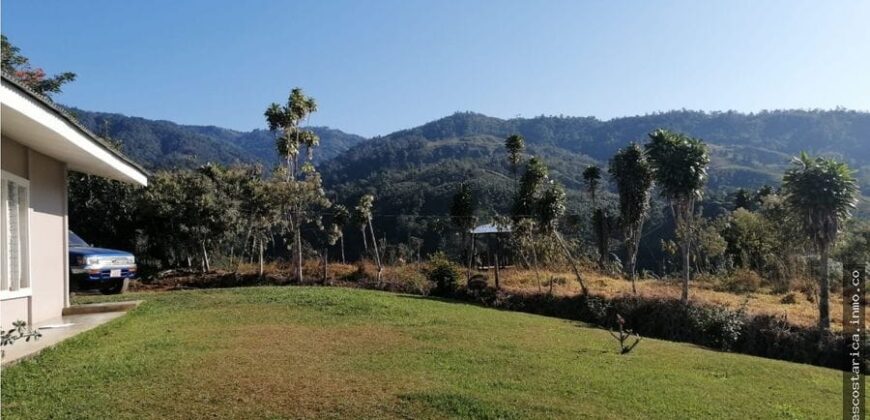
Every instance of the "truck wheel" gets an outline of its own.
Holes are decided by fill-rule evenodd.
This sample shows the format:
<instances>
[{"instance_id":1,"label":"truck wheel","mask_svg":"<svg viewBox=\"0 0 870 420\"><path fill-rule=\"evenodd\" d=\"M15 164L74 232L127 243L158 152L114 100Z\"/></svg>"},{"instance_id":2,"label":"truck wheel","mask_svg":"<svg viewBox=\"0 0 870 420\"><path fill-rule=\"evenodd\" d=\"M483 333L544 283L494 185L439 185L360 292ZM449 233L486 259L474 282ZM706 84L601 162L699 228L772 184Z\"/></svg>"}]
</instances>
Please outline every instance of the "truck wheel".
<instances>
[{"instance_id":1,"label":"truck wheel","mask_svg":"<svg viewBox=\"0 0 870 420\"><path fill-rule=\"evenodd\" d=\"M108 287L101 290L102 294L119 294L124 293L128 290L129 284L129 279L125 278L121 279L116 279L112 280L112 284Z\"/></svg>"}]
</instances>

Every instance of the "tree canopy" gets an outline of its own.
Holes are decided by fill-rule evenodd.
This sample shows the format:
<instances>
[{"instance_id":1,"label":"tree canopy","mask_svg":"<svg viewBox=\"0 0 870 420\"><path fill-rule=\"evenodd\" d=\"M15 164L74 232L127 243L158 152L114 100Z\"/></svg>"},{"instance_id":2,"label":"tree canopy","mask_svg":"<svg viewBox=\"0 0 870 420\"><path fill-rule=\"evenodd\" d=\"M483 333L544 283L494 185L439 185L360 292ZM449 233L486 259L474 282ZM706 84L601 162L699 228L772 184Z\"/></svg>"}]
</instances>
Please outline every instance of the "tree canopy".
<instances>
[{"instance_id":1,"label":"tree canopy","mask_svg":"<svg viewBox=\"0 0 870 420\"><path fill-rule=\"evenodd\" d=\"M32 67L29 59L21 53L20 49L12 44L8 39L6 35L0 35L0 43L2 43L2 70L3 72L16 78L24 85L36 93L44 96L50 98L52 94L60 93L63 85L76 79L76 74L72 72L63 72L49 77L41 67Z\"/></svg>"}]
</instances>

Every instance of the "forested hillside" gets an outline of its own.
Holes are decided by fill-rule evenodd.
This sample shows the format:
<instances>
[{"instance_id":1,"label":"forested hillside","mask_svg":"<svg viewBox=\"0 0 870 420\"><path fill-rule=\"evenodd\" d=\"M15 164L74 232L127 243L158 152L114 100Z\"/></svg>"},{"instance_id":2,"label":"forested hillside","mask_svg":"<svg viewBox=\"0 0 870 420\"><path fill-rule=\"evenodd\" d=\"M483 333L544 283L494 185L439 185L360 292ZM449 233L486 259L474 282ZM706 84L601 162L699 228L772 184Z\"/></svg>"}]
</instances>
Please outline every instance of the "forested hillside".
<instances>
[{"instance_id":1,"label":"forested hillside","mask_svg":"<svg viewBox=\"0 0 870 420\"><path fill-rule=\"evenodd\" d=\"M351 207L364 192L376 195L376 226L389 237L403 241L414 235L433 245L443 239L441 234L451 198L459 182L468 182L474 191L482 221L494 214L507 214L515 184L504 153L504 138L516 132L526 138L528 155L542 156L550 169L551 176L567 188L569 213L588 217L588 205L583 198L582 170L593 163L605 167L608 160L617 150L632 141L646 142L646 134L661 126L703 139L711 149L708 189L703 205L706 213L713 216L726 205L728 194L739 188L754 189L766 184L776 187L792 157L801 151L837 157L855 168L864 196L870 195L870 113L838 110L832 111L776 111L757 113L675 111L603 121L592 117L545 116L504 120L475 113L459 113L419 126L366 141L362 137L323 127L312 128L322 139L314 158L332 198ZM108 129L108 135L122 143L123 151L150 169L193 168L208 162L227 164L258 162L269 168L278 162L273 134L265 129L243 132L212 126L188 126L121 115L70 109L87 126L99 134ZM658 202L648 229L652 230L665 221ZM646 246L658 248L659 235L647 235ZM861 215L867 216L867 203L863 201ZM612 188L605 173L604 190ZM613 195L605 191L603 199L612 201Z\"/></svg>"},{"instance_id":2,"label":"forested hillside","mask_svg":"<svg viewBox=\"0 0 870 420\"><path fill-rule=\"evenodd\" d=\"M754 114L678 111L602 121L594 118L556 117L519 118L504 120L475 113L458 113L415 128L397 132L362 143L321 166L325 183L341 199L350 203L364 193L378 194L377 210L385 216L380 227L392 235L423 235L434 230L432 219L424 216L445 214L459 181L471 182L483 216L507 213L514 185L504 150L504 137L517 132L525 137L529 154L543 157L556 180L564 184L568 193L569 213L582 214L588 210L580 195L583 188L582 171L590 164L606 165L609 158L620 148L632 141L646 142L648 133L658 128L667 128L701 138L710 146L711 157L706 208L713 213L727 194L740 187L754 189L766 184L777 187L792 157L801 151L834 156L856 169L865 196L870 190L870 114L850 111L777 111ZM611 188L605 175L605 188Z\"/></svg>"},{"instance_id":3,"label":"forested hillside","mask_svg":"<svg viewBox=\"0 0 870 420\"><path fill-rule=\"evenodd\" d=\"M279 161L275 151L274 135L264 129L244 132L213 126L203 126L181 125L168 121L151 120L111 113L92 112L74 108L67 109L83 124L96 133L103 134L121 142L123 152L149 169L194 168L209 162L226 164L247 163L261 163L269 168ZM315 164L329 159L363 141L363 137L324 127L311 127L321 140L321 145L315 158Z\"/></svg>"},{"instance_id":4,"label":"forested hillside","mask_svg":"<svg viewBox=\"0 0 870 420\"><path fill-rule=\"evenodd\" d=\"M777 181L792 156L802 151L833 156L845 161L852 167L862 169L860 177L864 186L870 185L870 165L865 161L870 155L870 114L847 111L779 111L754 114L675 111L664 113L602 121L594 118L548 117L503 120L473 113L459 113L415 128L394 133L352 149L330 164L342 170L332 170L335 181L425 165L446 160L476 160L501 147L501 143L506 136L517 133L525 137L532 153L544 156L550 164L558 166L561 160L605 162L621 147L632 141L645 142L646 134L657 128L667 128L701 138L711 146L713 158L710 185L714 190L723 187L751 187ZM568 187L580 175L563 173ZM499 164L505 159L495 159Z\"/></svg>"},{"instance_id":5,"label":"forested hillside","mask_svg":"<svg viewBox=\"0 0 870 420\"><path fill-rule=\"evenodd\" d=\"M459 113L416 127L366 141L363 137L327 127L312 127L322 142L313 160L323 169L327 187L352 190L384 183L397 184L422 182L431 185L450 183L472 173L481 184L511 185L502 151L503 139L516 132L526 138L530 153L544 157L557 177L570 191L580 187L582 167L594 163L603 164L621 147L632 141L644 142L646 134L657 128L667 128L701 138L710 145L712 157L709 187L714 190L723 191L741 187L751 188L778 182L791 157L802 151L836 157L857 169L864 195L870 195L870 113L836 110L832 111L776 111L748 114L733 112L706 113L693 111L676 111L602 121L591 117L567 117L555 116L504 120L475 113ZM208 162L227 164L258 162L268 167L277 163L273 134L264 129L243 132L214 126L192 126L109 113L93 112L70 108L70 112L94 132L107 135L121 142L125 153L150 169L192 168ZM432 192L412 188L418 195Z\"/></svg>"}]
</instances>

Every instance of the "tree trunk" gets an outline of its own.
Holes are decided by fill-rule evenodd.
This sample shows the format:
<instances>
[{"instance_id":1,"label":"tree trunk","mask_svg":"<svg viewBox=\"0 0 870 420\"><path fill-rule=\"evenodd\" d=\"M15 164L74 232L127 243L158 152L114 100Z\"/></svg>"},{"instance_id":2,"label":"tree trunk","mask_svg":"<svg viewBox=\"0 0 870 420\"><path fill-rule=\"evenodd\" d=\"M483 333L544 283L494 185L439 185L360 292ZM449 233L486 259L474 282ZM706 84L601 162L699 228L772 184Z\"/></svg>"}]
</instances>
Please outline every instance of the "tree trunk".
<instances>
[{"instance_id":1,"label":"tree trunk","mask_svg":"<svg viewBox=\"0 0 870 420\"><path fill-rule=\"evenodd\" d=\"M469 248L470 248L468 257L467 276L467 282L471 277L472 275L474 256L475 245L474 240L474 235L470 233L469 238L470 239Z\"/></svg>"},{"instance_id":2,"label":"tree trunk","mask_svg":"<svg viewBox=\"0 0 870 420\"><path fill-rule=\"evenodd\" d=\"M380 254L379 254L376 237L373 229L373 225L371 219L368 220L369 229L371 234L373 246L374 253L376 258L376 262L378 267L377 282L380 286L383 268L381 262Z\"/></svg>"},{"instance_id":3,"label":"tree trunk","mask_svg":"<svg viewBox=\"0 0 870 420\"><path fill-rule=\"evenodd\" d=\"M303 283L303 270L302 272L303 264L302 246L301 237L301 228L300 224L297 218L297 222L295 231L296 253L296 258L297 262L296 267L296 276L299 283Z\"/></svg>"},{"instance_id":4,"label":"tree trunk","mask_svg":"<svg viewBox=\"0 0 870 420\"><path fill-rule=\"evenodd\" d=\"M584 280L577 264L567 245L559 232L554 232L556 238L566 257L571 265L577 279L581 286L581 291L583 295L588 295L588 289L585 284Z\"/></svg>"},{"instance_id":5,"label":"tree trunk","mask_svg":"<svg viewBox=\"0 0 870 420\"><path fill-rule=\"evenodd\" d=\"M536 275L537 282L538 284L539 292L542 292L542 285L539 271L538 266L538 262L537 251L533 243L532 249L532 253L534 268Z\"/></svg>"},{"instance_id":6,"label":"tree trunk","mask_svg":"<svg viewBox=\"0 0 870 420\"><path fill-rule=\"evenodd\" d=\"M636 231L631 234L627 240L626 271L631 282L633 294L637 294L636 285L636 260L639 247L639 241L642 229L642 227L638 227Z\"/></svg>"},{"instance_id":7,"label":"tree trunk","mask_svg":"<svg viewBox=\"0 0 870 420\"><path fill-rule=\"evenodd\" d=\"M208 272L210 271L210 263L208 253L205 244L204 240L201 244L203 260L204 268L205 271Z\"/></svg>"},{"instance_id":8,"label":"tree trunk","mask_svg":"<svg viewBox=\"0 0 870 420\"><path fill-rule=\"evenodd\" d=\"M827 243L821 246L821 253L820 258L822 266L821 269L820 290L819 297L819 328L823 330L830 330L829 298L829 292L830 288L829 283L829 266L828 262L829 258L829 252Z\"/></svg>"},{"instance_id":9,"label":"tree trunk","mask_svg":"<svg viewBox=\"0 0 870 420\"><path fill-rule=\"evenodd\" d=\"M496 290L500 290L499 262L498 253L495 253L494 257L495 261L495 284Z\"/></svg>"},{"instance_id":10,"label":"tree trunk","mask_svg":"<svg viewBox=\"0 0 870 420\"><path fill-rule=\"evenodd\" d=\"M364 224L361 228L362 238L364 245L364 251L367 255L368 251L367 237L366 230L365 226Z\"/></svg>"},{"instance_id":11,"label":"tree trunk","mask_svg":"<svg viewBox=\"0 0 870 420\"><path fill-rule=\"evenodd\" d=\"M683 243L681 249L683 263L682 288L681 301L684 305L688 303L688 296L690 276L690 258L689 251L690 241L688 237L682 239Z\"/></svg>"},{"instance_id":12,"label":"tree trunk","mask_svg":"<svg viewBox=\"0 0 870 420\"><path fill-rule=\"evenodd\" d=\"M596 239L597 250L599 254L598 263L599 269L606 272L608 259L608 245L606 236L608 232L607 225L606 214L603 209L595 209L593 217L593 221Z\"/></svg>"},{"instance_id":13,"label":"tree trunk","mask_svg":"<svg viewBox=\"0 0 870 420\"><path fill-rule=\"evenodd\" d=\"M264 274L264 269L263 248L263 244L262 240L258 240L259 250L259 277L263 278Z\"/></svg>"},{"instance_id":14,"label":"tree trunk","mask_svg":"<svg viewBox=\"0 0 870 420\"><path fill-rule=\"evenodd\" d=\"M324 284L328 284L328 247L324 247L323 252L323 280L322 280Z\"/></svg>"},{"instance_id":15,"label":"tree trunk","mask_svg":"<svg viewBox=\"0 0 870 420\"><path fill-rule=\"evenodd\" d=\"M340 241L341 257L342 264L346 264L345 253L345 249L344 245L343 234L341 234L339 238Z\"/></svg>"}]
</instances>

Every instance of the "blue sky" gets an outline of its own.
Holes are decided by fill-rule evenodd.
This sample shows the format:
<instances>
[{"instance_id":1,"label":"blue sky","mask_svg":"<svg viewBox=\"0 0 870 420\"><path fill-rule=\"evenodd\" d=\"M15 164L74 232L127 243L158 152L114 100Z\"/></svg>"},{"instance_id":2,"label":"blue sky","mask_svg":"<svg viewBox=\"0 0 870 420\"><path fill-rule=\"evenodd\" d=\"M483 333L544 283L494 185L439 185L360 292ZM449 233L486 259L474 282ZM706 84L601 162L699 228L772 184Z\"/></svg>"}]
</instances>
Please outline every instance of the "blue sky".
<instances>
[{"instance_id":1,"label":"blue sky","mask_svg":"<svg viewBox=\"0 0 870 420\"><path fill-rule=\"evenodd\" d=\"M757 111L778 108L833 108L870 109L870 2L732 1L425 1L141 1L5 0L2 5L2 30L30 59L50 73L69 70L80 76L55 99L82 108L193 124L214 125L243 130L266 127L261 113L270 102L285 100L290 88L298 85L319 101L320 109L311 122L369 136L411 127L459 111L475 111L498 117L549 115L596 116L603 119L674 109Z\"/></svg>"}]
</instances>

